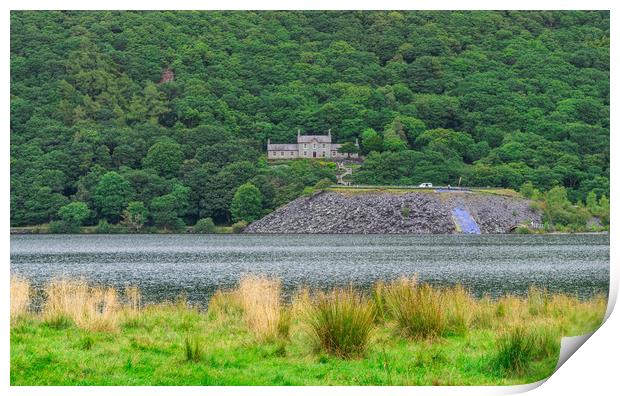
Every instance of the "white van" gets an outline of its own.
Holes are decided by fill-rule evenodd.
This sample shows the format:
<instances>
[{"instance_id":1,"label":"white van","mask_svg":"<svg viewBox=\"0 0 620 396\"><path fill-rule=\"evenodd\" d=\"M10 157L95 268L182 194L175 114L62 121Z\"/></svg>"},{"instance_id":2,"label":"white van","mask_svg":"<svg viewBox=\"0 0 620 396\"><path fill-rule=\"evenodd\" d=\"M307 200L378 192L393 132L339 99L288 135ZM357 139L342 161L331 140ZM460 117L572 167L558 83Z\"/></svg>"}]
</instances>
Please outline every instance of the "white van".
<instances>
[{"instance_id":1,"label":"white van","mask_svg":"<svg viewBox=\"0 0 620 396\"><path fill-rule=\"evenodd\" d=\"M425 188L431 188L433 187L432 183L422 183L418 186L420 187Z\"/></svg>"}]
</instances>

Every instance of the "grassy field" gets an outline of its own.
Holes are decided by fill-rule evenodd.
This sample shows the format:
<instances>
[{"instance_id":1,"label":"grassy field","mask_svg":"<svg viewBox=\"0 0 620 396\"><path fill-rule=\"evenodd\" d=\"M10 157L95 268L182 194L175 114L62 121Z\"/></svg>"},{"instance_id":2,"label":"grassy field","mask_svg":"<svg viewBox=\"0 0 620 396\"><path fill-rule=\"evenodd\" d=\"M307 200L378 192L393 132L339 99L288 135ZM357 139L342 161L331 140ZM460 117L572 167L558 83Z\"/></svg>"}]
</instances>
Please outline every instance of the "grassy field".
<instances>
[{"instance_id":1,"label":"grassy field","mask_svg":"<svg viewBox=\"0 0 620 396\"><path fill-rule=\"evenodd\" d=\"M443 385L520 384L540 380L551 374L557 362L560 335L577 335L597 329L607 306L603 296L584 301L565 295L551 295L532 288L526 299L509 295L497 300L473 298L463 287L435 288L408 279L376 284L372 293L364 294L352 289L336 290L328 293L302 290L287 304L281 299L279 280L248 276L241 281L237 289L218 293L211 299L208 310L193 308L182 301L146 306L141 303L139 290L132 288L121 291L88 285L83 281L55 280L47 286L45 304L35 313L29 308L32 292L28 280L13 278L11 284L11 358L10 379L11 385Z\"/></svg>"}]
</instances>

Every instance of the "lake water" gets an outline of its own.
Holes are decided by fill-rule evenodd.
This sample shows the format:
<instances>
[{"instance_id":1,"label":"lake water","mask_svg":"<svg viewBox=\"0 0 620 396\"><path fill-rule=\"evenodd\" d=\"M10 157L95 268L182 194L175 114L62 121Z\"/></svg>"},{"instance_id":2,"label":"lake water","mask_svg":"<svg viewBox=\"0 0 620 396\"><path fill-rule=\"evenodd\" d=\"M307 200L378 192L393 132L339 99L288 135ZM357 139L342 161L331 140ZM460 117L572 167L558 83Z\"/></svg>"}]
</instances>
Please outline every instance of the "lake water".
<instances>
[{"instance_id":1,"label":"lake water","mask_svg":"<svg viewBox=\"0 0 620 396\"><path fill-rule=\"evenodd\" d=\"M352 284L365 289L378 279L390 280L405 275L417 275L420 280L442 285L462 283L477 294L488 293L494 296L510 293L524 294L530 284L585 297L598 293L607 293L609 281L609 235L292 235L12 235L11 240L11 272L29 278L37 288L52 277L67 276L77 278L82 277L94 282L121 288L128 285L140 286L145 301L172 300L183 292L191 303L204 304L216 289L233 287L243 274L254 273L280 277L287 293L303 285L313 288L328 288Z\"/></svg>"}]
</instances>

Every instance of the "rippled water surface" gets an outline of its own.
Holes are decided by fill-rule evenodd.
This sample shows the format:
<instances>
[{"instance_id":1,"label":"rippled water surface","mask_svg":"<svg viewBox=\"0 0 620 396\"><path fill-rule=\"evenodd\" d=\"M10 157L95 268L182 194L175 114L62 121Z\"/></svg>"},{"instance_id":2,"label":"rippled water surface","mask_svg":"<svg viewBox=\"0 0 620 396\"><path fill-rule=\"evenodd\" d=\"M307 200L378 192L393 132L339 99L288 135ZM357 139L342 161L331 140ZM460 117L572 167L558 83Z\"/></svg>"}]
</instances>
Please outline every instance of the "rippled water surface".
<instances>
[{"instance_id":1,"label":"rippled water surface","mask_svg":"<svg viewBox=\"0 0 620 396\"><path fill-rule=\"evenodd\" d=\"M202 303L218 288L234 287L241 275L248 273L266 274L282 278L285 290L289 292L302 285L324 288L351 284L365 289L378 279L391 279L406 275L417 275L419 279L436 284L462 283L478 294L489 293L495 296L509 292L522 294L531 283L555 291L562 291L587 296L597 293L607 293L609 278L609 237L605 235L425 235L405 236L383 235L13 235L11 239L11 272L31 279L37 287L55 276L83 277L95 282L121 288L127 285L140 286L146 301L170 300L183 293L193 302Z\"/></svg>"}]
</instances>

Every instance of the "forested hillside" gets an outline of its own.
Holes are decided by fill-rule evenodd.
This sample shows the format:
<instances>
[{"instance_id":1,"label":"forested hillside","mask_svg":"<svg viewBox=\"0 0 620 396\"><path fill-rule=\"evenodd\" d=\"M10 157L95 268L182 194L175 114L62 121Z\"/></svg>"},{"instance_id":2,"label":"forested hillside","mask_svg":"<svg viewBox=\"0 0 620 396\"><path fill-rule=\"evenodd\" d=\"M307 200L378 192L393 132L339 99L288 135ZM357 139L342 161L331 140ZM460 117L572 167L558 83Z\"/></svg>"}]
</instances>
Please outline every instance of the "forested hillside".
<instances>
[{"instance_id":1,"label":"forested hillside","mask_svg":"<svg viewBox=\"0 0 620 396\"><path fill-rule=\"evenodd\" d=\"M528 182L541 191L564 185L571 202L584 201L591 190L599 197L609 193L609 12L164 12L11 12L11 221L13 225L39 224L59 219L91 225L103 221L178 227L210 216L219 224L237 220L230 209L236 190L239 196L258 197L261 215L299 196L304 188L326 178L335 181L333 165L301 160L282 165L268 165L264 156L266 141L294 143L298 127L305 133L323 133L329 129L339 143L359 138L366 161L354 178L363 184L411 184L423 182L518 188Z\"/></svg>"}]
</instances>

